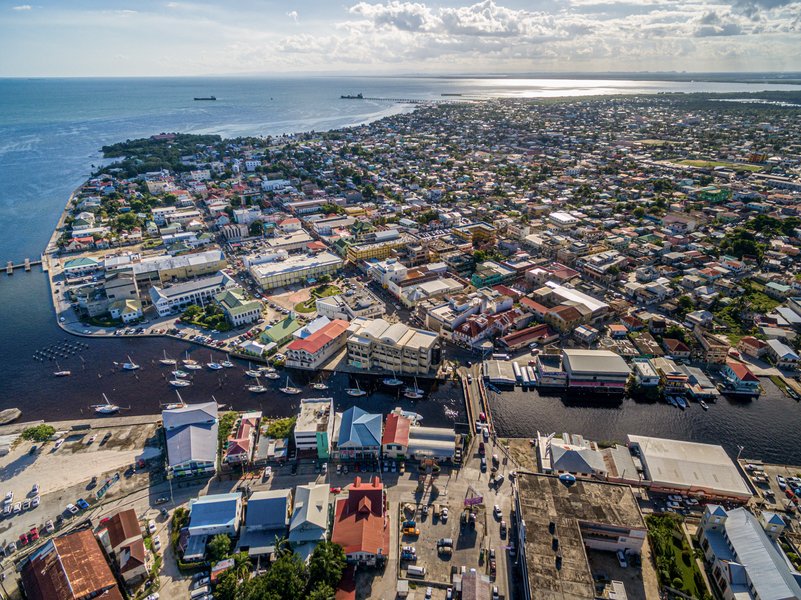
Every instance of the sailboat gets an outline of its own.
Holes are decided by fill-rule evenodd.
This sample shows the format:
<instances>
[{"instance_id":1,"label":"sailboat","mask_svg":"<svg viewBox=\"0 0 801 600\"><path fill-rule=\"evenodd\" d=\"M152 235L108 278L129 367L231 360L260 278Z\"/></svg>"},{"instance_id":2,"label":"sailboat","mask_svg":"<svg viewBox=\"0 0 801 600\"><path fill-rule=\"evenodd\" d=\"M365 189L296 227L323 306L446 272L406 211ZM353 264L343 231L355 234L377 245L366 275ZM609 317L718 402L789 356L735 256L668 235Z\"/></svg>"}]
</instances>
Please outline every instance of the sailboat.
<instances>
[{"instance_id":1,"label":"sailboat","mask_svg":"<svg viewBox=\"0 0 801 600\"><path fill-rule=\"evenodd\" d=\"M189 354L187 350L186 354L186 358L182 361L185 368L191 370L198 370L202 369L202 366L198 364L198 362L194 360L189 358Z\"/></svg>"},{"instance_id":2,"label":"sailboat","mask_svg":"<svg viewBox=\"0 0 801 600\"><path fill-rule=\"evenodd\" d=\"M286 385L278 389L285 394L294 395L301 393L301 391L299 388L292 386L290 381L289 376L287 376Z\"/></svg>"},{"instance_id":3,"label":"sailboat","mask_svg":"<svg viewBox=\"0 0 801 600\"><path fill-rule=\"evenodd\" d=\"M164 355L162 359L159 360L159 363L166 366L173 366L177 365L177 363L176 359L168 358L167 354L166 353L166 348L163 352Z\"/></svg>"},{"instance_id":4,"label":"sailboat","mask_svg":"<svg viewBox=\"0 0 801 600\"><path fill-rule=\"evenodd\" d=\"M320 379L321 380L311 383L311 385L312 389L319 390L325 390L329 389L329 386L323 382L322 381L322 375Z\"/></svg>"},{"instance_id":5,"label":"sailboat","mask_svg":"<svg viewBox=\"0 0 801 600\"><path fill-rule=\"evenodd\" d=\"M215 361L214 362L213 356L210 352L210 362L206 363L206 366L213 370L219 370L223 369L223 366L219 363Z\"/></svg>"},{"instance_id":6,"label":"sailboat","mask_svg":"<svg viewBox=\"0 0 801 600\"><path fill-rule=\"evenodd\" d=\"M140 368L139 364L134 363L130 356L129 355L127 356L128 360L129 361L122 364L122 369L125 370L136 370Z\"/></svg>"},{"instance_id":7,"label":"sailboat","mask_svg":"<svg viewBox=\"0 0 801 600\"><path fill-rule=\"evenodd\" d=\"M70 370L62 370L60 366L56 360L56 365L57 369L53 374L57 377L64 377L72 375Z\"/></svg>"},{"instance_id":8,"label":"sailboat","mask_svg":"<svg viewBox=\"0 0 801 600\"><path fill-rule=\"evenodd\" d=\"M233 362L231 362L230 357L227 353L226 355L226 359L225 360L220 362L220 365L225 368L234 368L235 366Z\"/></svg>"},{"instance_id":9,"label":"sailboat","mask_svg":"<svg viewBox=\"0 0 801 600\"><path fill-rule=\"evenodd\" d=\"M407 387L403 393L404 397L411 399L421 399L424 397L424 393L417 385L417 381L415 376L414 381L414 387Z\"/></svg>"},{"instance_id":10,"label":"sailboat","mask_svg":"<svg viewBox=\"0 0 801 600\"><path fill-rule=\"evenodd\" d=\"M170 385L177 388L182 387L187 387L191 385L191 381L184 379L183 379L176 378L169 381Z\"/></svg>"},{"instance_id":11,"label":"sailboat","mask_svg":"<svg viewBox=\"0 0 801 600\"><path fill-rule=\"evenodd\" d=\"M269 379L275 380L280 378L280 376L275 369L269 368L271 369L266 370L262 370L261 373L263 376Z\"/></svg>"},{"instance_id":12,"label":"sailboat","mask_svg":"<svg viewBox=\"0 0 801 600\"><path fill-rule=\"evenodd\" d=\"M346 394L350 396L356 397L360 397L364 396L368 393L359 387L358 380L356 380L356 388L349 388L345 389Z\"/></svg>"},{"instance_id":13,"label":"sailboat","mask_svg":"<svg viewBox=\"0 0 801 600\"><path fill-rule=\"evenodd\" d=\"M268 388L262 385L261 384L258 377L256 377L256 384L247 386L248 391L255 393L263 393L268 391Z\"/></svg>"},{"instance_id":14,"label":"sailboat","mask_svg":"<svg viewBox=\"0 0 801 600\"><path fill-rule=\"evenodd\" d=\"M258 370L254 370L252 367L251 363L249 361L248 366L248 370L245 371L245 374L249 377L256 378L260 376L262 371Z\"/></svg>"},{"instance_id":15,"label":"sailboat","mask_svg":"<svg viewBox=\"0 0 801 600\"><path fill-rule=\"evenodd\" d=\"M396 387L402 385L403 381L397 378L394 371L393 369L392 373L392 377L383 378L382 383L387 386Z\"/></svg>"},{"instance_id":16,"label":"sailboat","mask_svg":"<svg viewBox=\"0 0 801 600\"><path fill-rule=\"evenodd\" d=\"M120 409L120 407L111 403L108 399L104 392L103 397L106 403L91 406L94 410L96 414L105 415L109 415L117 413Z\"/></svg>"},{"instance_id":17,"label":"sailboat","mask_svg":"<svg viewBox=\"0 0 801 600\"><path fill-rule=\"evenodd\" d=\"M175 378L185 378L189 376L189 373L185 371L178 369L171 371L171 373L174 377Z\"/></svg>"},{"instance_id":18,"label":"sailboat","mask_svg":"<svg viewBox=\"0 0 801 600\"><path fill-rule=\"evenodd\" d=\"M169 403L164 405L164 409L169 410L184 408L187 406L180 395L180 394L176 389L176 393L180 402L174 403Z\"/></svg>"}]
</instances>

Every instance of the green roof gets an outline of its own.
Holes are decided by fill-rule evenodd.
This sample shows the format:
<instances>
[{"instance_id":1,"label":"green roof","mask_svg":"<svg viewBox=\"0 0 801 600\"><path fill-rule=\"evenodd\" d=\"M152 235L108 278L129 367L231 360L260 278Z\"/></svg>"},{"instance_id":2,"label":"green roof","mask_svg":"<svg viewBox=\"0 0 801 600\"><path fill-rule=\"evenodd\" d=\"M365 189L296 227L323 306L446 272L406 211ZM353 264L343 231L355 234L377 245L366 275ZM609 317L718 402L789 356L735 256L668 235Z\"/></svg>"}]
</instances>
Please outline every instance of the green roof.
<instances>
[{"instance_id":1,"label":"green roof","mask_svg":"<svg viewBox=\"0 0 801 600\"><path fill-rule=\"evenodd\" d=\"M290 336L296 331L301 328L301 325L294 315L289 315L283 320L264 331L262 338L278 343Z\"/></svg>"},{"instance_id":2,"label":"green roof","mask_svg":"<svg viewBox=\"0 0 801 600\"><path fill-rule=\"evenodd\" d=\"M256 308L261 308L261 303L255 300L247 300L245 295L244 290L235 288L222 291L215 296L215 300L220 304L223 309L234 316L251 311Z\"/></svg>"},{"instance_id":3,"label":"green roof","mask_svg":"<svg viewBox=\"0 0 801 600\"><path fill-rule=\"evenodd\" d=\"M79 257L77 258L68 260L64 264L64 269L71 268L87 266L95 266L99 264L97 260L87 257Z\"/></svg>"}]
</instances>

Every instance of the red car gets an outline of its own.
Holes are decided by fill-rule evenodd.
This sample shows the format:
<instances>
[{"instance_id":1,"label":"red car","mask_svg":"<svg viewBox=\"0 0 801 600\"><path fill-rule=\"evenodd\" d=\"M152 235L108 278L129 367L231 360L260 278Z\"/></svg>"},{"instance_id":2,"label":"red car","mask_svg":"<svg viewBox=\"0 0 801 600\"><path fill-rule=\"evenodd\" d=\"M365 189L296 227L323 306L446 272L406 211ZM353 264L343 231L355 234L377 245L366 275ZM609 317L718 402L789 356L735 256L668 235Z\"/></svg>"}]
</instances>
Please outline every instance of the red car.
<instances>
[{"instance_id":1,"label":"red car","mask_svg":"<svg viewBox=\"0 0 801 600\"><path fill-rule=\"evenodd\" d=\"M794 498L795 494L790 489L786 489L785 492L786 496L791 499Z\"/></svg>"},{"instance_id":2,"label":"red car","mask_svg":"<svg viewBox=\"0 0 801 600\"><path fill-rule=\"evenodd\" d=\"M29 542L33 542L39 539L39 532L37 527L33 527L30 531L28 535L29 539Z\"/></svg>"},{"instance_id":3,"label":"red car","mask_svg":"<svg viewBox=\"0 0 801 600\"><path fill-rule=\"evenodd\" d=\"M28 539L27 534L21 534L19 537L19 543L22 547L23 546L27 545L28 541Z\"/></svg>"},{"instance_id":4,"label":"red car","mask_svg":"<svg viewBox=\"0 0 801 600\"><path fill-rule=\"evenodd\" d=\"M335 494L339 494L341 491L341 487L331 487L330 489L330 493Z\"/></svg>"},{"instance_id":5,"label":"red car","mask_svg":"<svg viewBox=\"0 0 801 600\"><path fill-rule=\"evenodd\" d=\"M483 422L485 422L487 421L486 414L483 412L482 411L479 415L479 420Z\"/></svg>"}]
</instances>

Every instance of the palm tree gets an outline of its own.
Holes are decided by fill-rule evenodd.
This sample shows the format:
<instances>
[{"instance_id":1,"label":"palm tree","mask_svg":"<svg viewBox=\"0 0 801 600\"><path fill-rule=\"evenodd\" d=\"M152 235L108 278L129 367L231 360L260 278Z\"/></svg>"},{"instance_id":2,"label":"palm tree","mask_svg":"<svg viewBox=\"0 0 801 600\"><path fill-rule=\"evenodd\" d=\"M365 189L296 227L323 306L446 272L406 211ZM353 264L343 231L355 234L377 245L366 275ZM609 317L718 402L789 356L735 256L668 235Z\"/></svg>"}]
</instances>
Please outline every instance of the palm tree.
<instances>
[{"instance_id":1,"label":"palm tree","mask_svg":"<svg viewBox=\"0 0 801 600\"><path fill-rule=\"evenodd\" d=\"M324 541L317 545L309 561L309 573L311 584L324 583L335 589L338 584L346 566L346 558L343 550L341 546L329 541Z\"/></svg>"},{"instance_id":2,"label":"palm tree","mask_svg":"<svg viewBox=\"0 0 801 600\"><path fill-rule=\"evenodd\" d=\"M246 583L250 577L252 567L252 563L247 552L239 552L233 556L234 562L233 571L236 575L237 579L240 579Z\"/></svg>"},{"instance_id":3,"label":"palm tree","mask_svg":"<svg viewBox=\"0 0 801 600\"><path fill-rule=\"evenodd\" d=\"M293 551L289 542L286 536L275 536L275 549L272 557L276 560L287 554L292 554Z\"/></svg>"}]
</instances>

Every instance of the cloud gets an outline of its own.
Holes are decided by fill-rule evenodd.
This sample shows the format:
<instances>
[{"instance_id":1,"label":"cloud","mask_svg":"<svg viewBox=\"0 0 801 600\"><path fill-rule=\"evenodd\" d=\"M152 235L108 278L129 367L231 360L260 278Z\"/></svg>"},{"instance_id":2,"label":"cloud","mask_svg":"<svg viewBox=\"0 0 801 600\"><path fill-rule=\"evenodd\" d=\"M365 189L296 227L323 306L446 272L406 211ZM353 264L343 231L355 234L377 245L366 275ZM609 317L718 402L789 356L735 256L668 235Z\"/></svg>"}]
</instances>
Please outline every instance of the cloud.
<instances>
[{"instance_id":1,"label":"cloud","mask_svg":"<svg viewBox=\"0 0 801 600\"><path fill-rule=\"evenodd\" d=\"M28 4L24 4L26 5L19 5L11 7L13 9L11 10L20 11L28 11L32 10L32 6Z\"/></svg>"},{"instance_id":2,"label":"cloud","mask_svg":"<svg viewBox=\"0 0 801 600\"><path fill-rule=\"evenodd\" d=\"M293 20L296 23L298 23L298 12L294 10L293 10L286 13L286 16Z\"/></svg>"}]
</instances>

